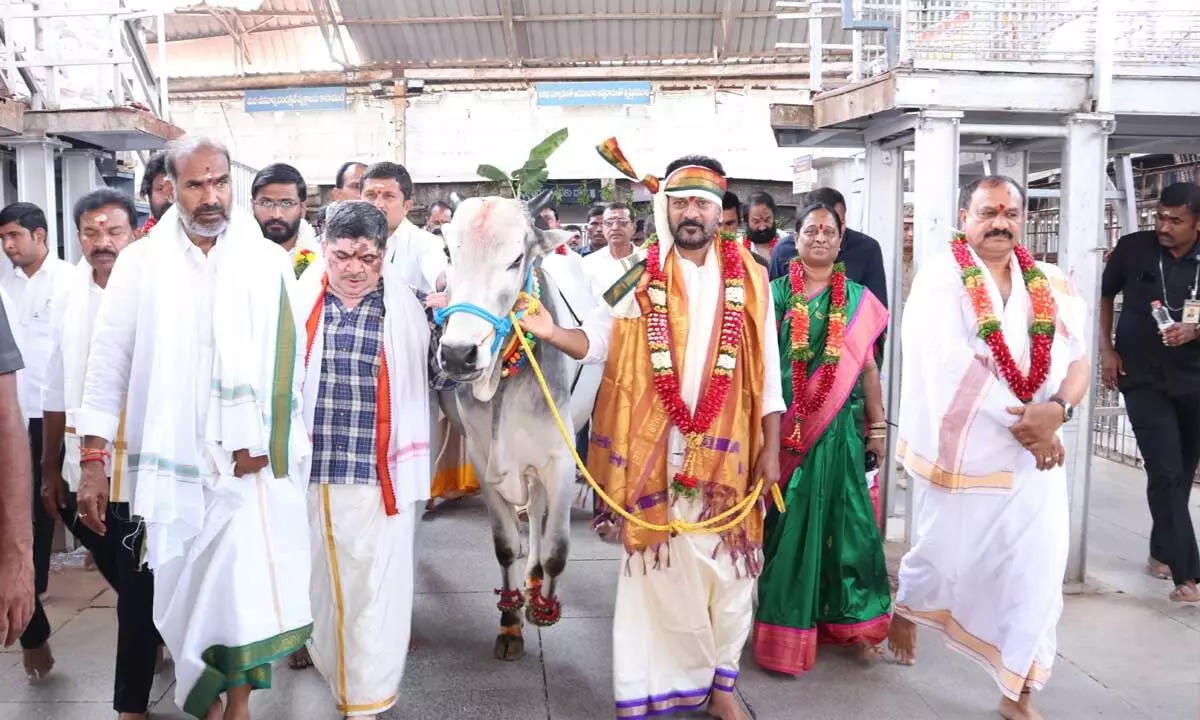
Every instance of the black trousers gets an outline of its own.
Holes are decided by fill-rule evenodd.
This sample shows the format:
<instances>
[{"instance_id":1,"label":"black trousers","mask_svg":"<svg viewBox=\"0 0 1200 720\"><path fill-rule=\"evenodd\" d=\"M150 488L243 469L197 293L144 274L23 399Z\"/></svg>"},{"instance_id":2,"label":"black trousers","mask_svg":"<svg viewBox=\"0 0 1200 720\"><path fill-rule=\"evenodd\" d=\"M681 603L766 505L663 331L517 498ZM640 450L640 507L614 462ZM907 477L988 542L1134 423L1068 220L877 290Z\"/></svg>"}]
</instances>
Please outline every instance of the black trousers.
<instances>
[{"instance_id":1,"label":"black trousers","mask_svg":"<svg viewBox=\"0 0 1200 720\"><path fill-rule=\"evenodd\" d=\"M23 649L35 649L44 644L50 636L50 626L41 604L40 596L48 590L49 567L55 526L55 520L45 509L40 497L42 481L41 463L42 447L42 420L38 418L29 420L28 429L32 469L31 477L33 532L33 557L35 588L35 605L34 614L19 640Z\"/></svg>"},{"instance_id":2,"label":"black trousers","mask_svg":"<svg viewBox=\"0 0 1200 720\"><path fill-rule=\"evenodd\" d=\"M106 534L102 537L95 534L77 518L76 495L71 493L62 512L68 528L92 554L97 568L117 594L117 613L118 621L113 703L113 709L119 713L146 713L154 677L158 646L161 640L153 620L153 576L148 568L141 566L140 559L144 534L141 524L132 520L129 503L109 503L106 514Z\"/></svg>"},{"instance_id":3,"label":"black trousers","mask_svg":"<svg viewBox=\"0 0 1200 720\"><path fill-rule=\"evenodd\" d=\"M1153 387L1136 387L1123 393L1128 416L1144 461L1147 478L1147 497L1152 519L1150 551L1152 557L1169 565L1175 585L1200 580L1200 552L1188 508L1189 496L1200 458L1200 393L1173 396Z\"/></svg>"}]
</instances>

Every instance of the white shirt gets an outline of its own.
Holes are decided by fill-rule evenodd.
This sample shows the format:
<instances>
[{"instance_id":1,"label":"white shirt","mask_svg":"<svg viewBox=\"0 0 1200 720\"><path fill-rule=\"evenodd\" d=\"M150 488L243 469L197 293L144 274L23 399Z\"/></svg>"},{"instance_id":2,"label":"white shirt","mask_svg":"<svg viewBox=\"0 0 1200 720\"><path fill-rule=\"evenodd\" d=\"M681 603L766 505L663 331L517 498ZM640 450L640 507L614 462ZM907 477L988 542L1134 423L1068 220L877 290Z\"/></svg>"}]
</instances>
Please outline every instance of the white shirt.
<instances>
[{"instance_id":1,"label":"white shirt","mask_svg":"<svg viewBox=\"0 0 1200 720\"><path fill-rule=\"evenodd\" d=\"M53 256L48 256L39 269L31 278L21 269L15 267L0 280L0 284L13 301L15 311L10 320L26 367L18 376L18 396L23 415L28 419L42 418L41 396L52 348L51 317L56 299L63 296L60 288L69 281L72 268L70 264Z\"/></svg>"},{"instance_id":2,"label":"white shirt","mask_svg":"<svg viewBox=\"0 0 1200 720\"><path fill-rule=\"evenodd\" d=\"M417 227L406 218L388 239L387 257L384 272L393 281L413 287L425 293L435 292L438 278L446 271L448 264L443 242L440 238Z\"/></svg>"},{"instance_id":3,"label":"white shirt","mask_svg":"<svg viewBox=\"0 0 1200 720\"><path fill-rule=\"evenodd\" d=\"M636 248L632 248L630 254L620 259L613 257L609 245L599 250L582 257L583 270L589 281L591 291L595 297L602 299L604 293L614 285L627 271L637 259Z\"/></svg>"},{"instance_id":4,"label":"white shirt","mask_svg":"<svg viewBox=\"0 0 1200 720\"><path fill-rule=\"evenodd\" d=\"M688 337L680 388L682 398L690 410L695 411L703 384L712 370L706 364L712 339L712 320L724 295L719 266L714 250L711 245L705 263L699 267L682 256L678 257L688 300ZM786 408L782 393L779 350L773 299L767 296L762 341L765 356L762 360L765 372L761 415L784 412ZM602 301L581 327L589 339L589 351L582 361L587 364L604 362L607 356L614 318L610 307ZM681 464L686 442L678 428L671 427L669 443L672 463ZM739 351L737 362L753 361ZM747 271L760 270L756 265ZM699 357L700 362L690 361Z\"/></svg>"},{"instance_id":5,"label":"white shirt","mask_svg":"<svg viewBox=\"0 0 1200 720\"><path fill-rule=\"evenodd\" d=\"M45 377L42 394L42 407L44 412L64 412L68 411L65 393L65 358L63 354L63 334L67 332L84 332L89 346L93 332L96 316L105 290L95 283L94 278L90 280L86 314L86 325L82 327L70 325L71 320L63 315L52 331L52 352Z\"/></svg>"}]
</instances>

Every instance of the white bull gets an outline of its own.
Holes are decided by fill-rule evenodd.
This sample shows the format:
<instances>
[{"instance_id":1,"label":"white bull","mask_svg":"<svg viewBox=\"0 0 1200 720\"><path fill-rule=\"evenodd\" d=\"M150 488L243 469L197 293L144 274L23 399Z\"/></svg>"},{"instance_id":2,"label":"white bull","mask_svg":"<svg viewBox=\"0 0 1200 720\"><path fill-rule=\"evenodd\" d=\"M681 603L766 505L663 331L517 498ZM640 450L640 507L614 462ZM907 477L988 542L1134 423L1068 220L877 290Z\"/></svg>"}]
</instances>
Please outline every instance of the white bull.
<instances>
[{"instance_id":1,"label":"white bull","mask_svg":"<svg viewBox=\"0 0 1200 720\"><path fill-rule=\"evenodd\" d=\"M565 232L536 229L527 205L517 200L492 197L467 199L457 207L452 222L442 227L451 258L448 286L450 305L437 315L444 325L437 357L442 369L460 385L441 394L442 407L451 421L462 429L489 513L497 559L503 572L500 594L501 630L494 647L496 659L513 660L523 656L521 609L525 607L527 620L537 625L552 625L561 615L556 582L566 566L569 550L569 524L575 469L570 447L563 441L527 359L510 377L502 378L503 356L514 337L507 319L523 290L538 288L542 303L560 327L574 328L595 306L577 257L552 254L570 236ZM584 367L560 351L538 343L533 350L571 437L591 414L601 371L600 365ZM521 547L518 507L527 506L529 522L528 558L523 579L516 566Z\"/></svg>"}]
</instances>

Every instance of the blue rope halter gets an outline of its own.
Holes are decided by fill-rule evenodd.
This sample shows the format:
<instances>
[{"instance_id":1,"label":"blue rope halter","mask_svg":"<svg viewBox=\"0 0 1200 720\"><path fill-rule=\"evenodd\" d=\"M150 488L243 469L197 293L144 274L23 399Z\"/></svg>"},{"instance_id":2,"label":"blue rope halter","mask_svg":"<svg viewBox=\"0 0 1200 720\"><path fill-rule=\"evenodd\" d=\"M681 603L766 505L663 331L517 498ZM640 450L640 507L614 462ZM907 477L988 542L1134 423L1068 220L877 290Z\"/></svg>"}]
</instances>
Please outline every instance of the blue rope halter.
<instances>
[{"instance_id":1,"label":"blue rope halter","mask_svg":"<svg viewBox=\"0 0 1200 720\"><path fill-rule=\"evenodd\" d=\"M450 315L457 313L466 313L477 317L489 323L492 327L493 337L491 353L495 354L513 330L512 320L507 316L498 316L477 305L470 303L455 303L443 308L436 309L433 314L435 325L443 328ZM535 266L532 262L529 268L523 294L532 297L533 291ZM522 318L526 312L524 308L514 313L517 319Z\"/></svg>"}]
</instances>

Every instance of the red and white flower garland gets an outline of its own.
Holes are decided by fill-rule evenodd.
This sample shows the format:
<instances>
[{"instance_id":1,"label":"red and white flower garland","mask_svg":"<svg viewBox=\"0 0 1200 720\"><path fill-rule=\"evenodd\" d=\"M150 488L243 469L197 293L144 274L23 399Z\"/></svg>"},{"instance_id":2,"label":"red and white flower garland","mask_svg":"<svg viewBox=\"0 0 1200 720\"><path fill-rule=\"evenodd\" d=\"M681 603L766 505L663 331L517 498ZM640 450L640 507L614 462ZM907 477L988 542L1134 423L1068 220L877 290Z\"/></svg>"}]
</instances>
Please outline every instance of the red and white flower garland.
<instances>
[{"instance_id":1,"label":"red and white flower garland","mask_svg":"<svg viewBox=\"0 0 1200 720\"><path fill-rule=\"evenodd\" d=\"M698 493L699 478L695 474L695 451L701 447L704 437L723 407L732 383L744 321L745 295L745 268L736 240L723 236L718 239L724 290L722 318L718 352L706 391L699 401L693 414L681 396L680 381L673 364L672 337L668 309L668 291L665 273L660 262L661 245L656 241L649 248L646 262L649 281L647 292L651 307L647 322L647 335L655 389L672 423L687 438L687 449L682 469L671 481L671 490L678 494L694 498Z\"/></svg>"}]
</instances>

